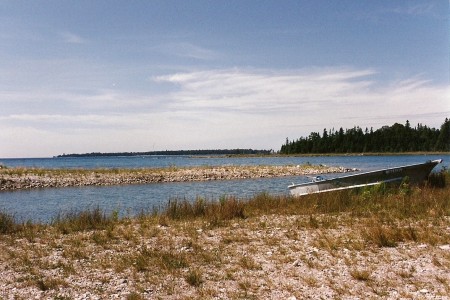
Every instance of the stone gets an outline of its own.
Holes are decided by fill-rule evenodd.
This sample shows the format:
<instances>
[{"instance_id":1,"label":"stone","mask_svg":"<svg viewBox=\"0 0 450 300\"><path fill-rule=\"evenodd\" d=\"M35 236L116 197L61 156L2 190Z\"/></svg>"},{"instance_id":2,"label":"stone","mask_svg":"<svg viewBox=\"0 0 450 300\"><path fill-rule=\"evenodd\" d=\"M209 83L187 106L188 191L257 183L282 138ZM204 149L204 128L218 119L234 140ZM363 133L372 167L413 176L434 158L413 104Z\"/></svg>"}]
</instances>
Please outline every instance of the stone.
<instances>
[{"instance_id":1,"label":"stone","mask_svg":"<svg viewBox=\"0 0 450 300\"><path fill-rule=\"evenodd\" d=\"M450 245L448 244L444 245L439 246L439 249L444 250L448 250L446 251L450 250Z\"/></svg>"}]
</instances>

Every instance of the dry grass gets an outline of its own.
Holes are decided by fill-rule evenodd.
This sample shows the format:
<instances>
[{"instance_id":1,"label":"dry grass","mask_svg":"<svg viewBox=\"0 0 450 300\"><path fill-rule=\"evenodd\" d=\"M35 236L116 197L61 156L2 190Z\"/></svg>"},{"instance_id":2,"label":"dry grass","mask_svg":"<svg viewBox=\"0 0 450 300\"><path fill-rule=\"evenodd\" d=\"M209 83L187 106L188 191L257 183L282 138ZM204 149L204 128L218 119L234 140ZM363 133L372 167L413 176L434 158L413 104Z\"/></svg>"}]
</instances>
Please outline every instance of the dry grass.
<instances>
[{"instance_id":1,"label":"dry grass","mask_svg":"<svg viewBox=\"0 0 450 300\"><path fill-rule=\"evenodd\" d=\"M450 188L426 187L404 187L400 190L390 190L384 187L362 191L315 195L299 198L261 194L251 199L223 198L215 202L198 198L195 202L173 199L163 210L119 220L117 212L108 215L98 209L59 216L49 225L16 222L13 216L4 213L0 214L0 277L5 279L0 284L0 299L37 297L55 299L72 299L82 294L89 298L107 298L113 295L123 299L187 299L290 298L350 298L354 297L395 299L400 297L423 298L445 298L450 289L450 253L446 246L450 238Z\"/></svg>"}]
</instances>

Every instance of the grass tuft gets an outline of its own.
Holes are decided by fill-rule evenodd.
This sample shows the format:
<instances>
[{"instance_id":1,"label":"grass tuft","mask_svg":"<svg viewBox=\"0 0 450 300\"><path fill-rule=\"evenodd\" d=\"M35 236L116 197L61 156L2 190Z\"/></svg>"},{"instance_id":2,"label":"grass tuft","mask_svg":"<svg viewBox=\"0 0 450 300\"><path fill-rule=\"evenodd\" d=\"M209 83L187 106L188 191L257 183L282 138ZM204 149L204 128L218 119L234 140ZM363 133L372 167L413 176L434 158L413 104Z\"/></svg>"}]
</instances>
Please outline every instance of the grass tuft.
<instances>
[{"instance_id":1,"label":"grass tuft","mask_svg":"<svg viewBox=\"0 0 450 300\"><path fill-rule=\"evenodd\" d=\"M55 218L51 221L51 225L61 232L67 234L73 232L92 230L105 229L110 226L114 226L118 221L117 214L114 212L109 215L105 213L98 207L92 210L88 210L77 212L69 212L65 214L60 214Z\"/></svg>"},{"instance_id":2,"label":"grass tuft","mask_svg":"<svg viewBox=\"0 0 450 300\"><path fill-rule=\"evenodd\" d=\"M132 259L132 263L136 270L140 272L150 271L156 267L158 269L171 271L183 268L188 267L188 263L184 254L171 251L150 249L143 245L138 252Z\"/></svg>"},{"instance_id":3,"label":"grass tuft","mask_svg":"<svg viewBox=\"0 0 450 300\"><path fill-rule=\"evenodd\" d=\"M366 229L363 235L366 241L372 242L379 247L396 247L398 243L403 240L396 230L385 226L379 223L377 223L372 226Z\"/></svg>"},{"instance_id":4,"label":"grass tuft","mask_svg":"<svg viewBox=\"0 0 450 300\"><path fill-rule=\"evenodd\" d=\"M200 270L196 269L190 269L188 273L185 278L187 283L192 286L197 287L199 287L203 282L202 276L202 272Z\"/></svg>"},{"instance_id":5,"label":"grass tuft","mask_svg":"<svg viewBox=\"0 0 450 300\"><path fill-rule=\"evenodd\" d=\"M430 173L427 179L427 186L432 187L440 188L444 188L448 179L446 175L446 172L448 175L448 173L444 167L441 171L437 172Z\"/></svg>"},{"instance_id":6,"label":"grass tuft","mask_svg":"<svg viewBox=\"0 0 450 300\"><path fill-rule=\"evenodd\" d=\"M10 234L16 232L18 229L18 224L17 224L15 219L14 216L11 215L5 212L0 212L0 234Z\"/></svg>"},{"instance_id":7,"label":"grass tuft","mask_svg":"<svg viewBox=\"0 0 450 300\"><path fill-rule=\"evenodd\" d=\"M185 199L183 200L171 199L163 211L161 215L174 220L183 220L199 218L203 218L208 221L213 226L220 226L222 222L236 218L245 218L244 209L246 205L244 200L239 200L234 197L223 197L218 201L208 201L202 198L198 197L195 201L191 202Z\"/></svg>"},{"instance_id":8,"label":"grass tuft","mask_svg":"<svg viewBox=\"0 0 450 300\"><path fill-rule=\"evenodd\" d=\"M360 270L358 269L354 269L350 271L350 275L355 279L359 281L366 281L370 280L370 274L371 274L369 270L364 269Z\"/></svg>"},{"instance_id":9,"label":"grass tuft","mask_svg":"<svg viewBox=\"0 0 450 300\"><path fill-rule=\"evenodd\" d=\"M133 292L131 293L126 296L126 300L143 300L144 298L144 297L140 295L140 294L136 292Z\"/></svg>"}]
</instances>

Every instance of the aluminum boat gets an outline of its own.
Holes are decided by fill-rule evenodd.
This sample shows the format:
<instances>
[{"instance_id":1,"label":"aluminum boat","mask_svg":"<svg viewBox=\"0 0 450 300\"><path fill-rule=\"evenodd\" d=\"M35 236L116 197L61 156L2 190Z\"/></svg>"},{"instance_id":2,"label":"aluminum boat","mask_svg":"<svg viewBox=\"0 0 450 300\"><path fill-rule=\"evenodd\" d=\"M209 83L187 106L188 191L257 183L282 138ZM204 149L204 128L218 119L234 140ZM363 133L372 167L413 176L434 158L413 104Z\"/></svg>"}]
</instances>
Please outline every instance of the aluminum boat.
<instances>
[{"instance_id":1,"label":"aluminum boat","mask_svg":"<svg viewBox=\"0 0 450 300\"><path fill-rule=\"evenodd\" d=\"M369 186L383 183L396 182L401 183L407 176L410 184L418 184L426 180L428 176L435 166L442 162L442 159L422 163L384 169L355 174L329 179L325 179L320 176L314 177L312 181L307 183L295 184L288 186L290 193L295 196L300 196L313 193L318 193Z\"/></svg>"}]
</instances>

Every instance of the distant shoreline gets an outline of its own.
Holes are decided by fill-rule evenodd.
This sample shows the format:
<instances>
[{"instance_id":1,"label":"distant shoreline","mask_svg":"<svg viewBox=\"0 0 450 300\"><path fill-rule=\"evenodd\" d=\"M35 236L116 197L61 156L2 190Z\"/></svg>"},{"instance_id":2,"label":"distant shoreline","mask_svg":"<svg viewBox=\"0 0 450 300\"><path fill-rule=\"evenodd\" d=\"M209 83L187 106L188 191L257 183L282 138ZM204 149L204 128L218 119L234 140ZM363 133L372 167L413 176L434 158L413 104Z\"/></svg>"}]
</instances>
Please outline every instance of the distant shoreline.
<instances>
[{"instance_id":1,"label":"distant shoreline","mask_svg":"<svg viewBox=\"0 0 450 300\"><path fill-rule=\"evenodd\" d=\"M135 152L113 152L107 153L97 152L77 154L65 154L53 156L57 158L72 157L114 157L121 156L125 157L132 156L154 156L163 155L167 156L186 155L251 155L265 155L269 154L273 152L273 150L265 150L243 149L215 149L211 150L173 150L157 151Z\"/></svg>"},{"instance_id":2,"label":"distant shoreline","mask_svg":"<svg viewBox=\"0 0 450 300\"><path fill-rule=\"evenodd\" d=\"M136 152L123 152L101 153L97 152L78 154L65 154L54 156L54 158L66 158L89 157L122 157L145 156L183 156L181 155L200 157L218 156L233 157L264 157L268 156L275 157L309 157L332 156L390 156L413 155L450 155L450 152L434 151L429 152L425 151L415 152L386 152L346 153L311 153L285 154L275 153L271 150L236 149L229 150L186 150L164 151Z\"/></svg>"},{"instance_id":3,"label":"distant shoreline","mask_svg":"<svg viewBox=\"0 0 450 300\"><path fill-rule=\"evenodd\" d=\"M262 153L256 154L185 154L183 156L189 156L197 158L202 157L208 158L213 157L231 157L229 158L238 157L319 157L324 156L322 157L339 156L337 157L346 156L398 156L407 155L411 156L418 155L418 156L423 155L450 155L450 152L442 152L434 151L432 152L391 152L387 153L381 152L359 153L323 153L319 154L315 153L305 154L281 154L277 153L263 154ZM72 154L66 154L54 156L38 157L0 157L0 168L2 165L7 167L7 165L2 164L1 160L35 159L48 159L88 157L121 157L121 154L112 155L112 152L111 155L97 156L92 155L90 156L72 156ZM147 156L157 156L156 154L150 155L137 154L132 156L130 155L122 157ZM172 154L166 156L174 156L178 155L182 156L183 154Z\"/></svg>"}]
</instances>

